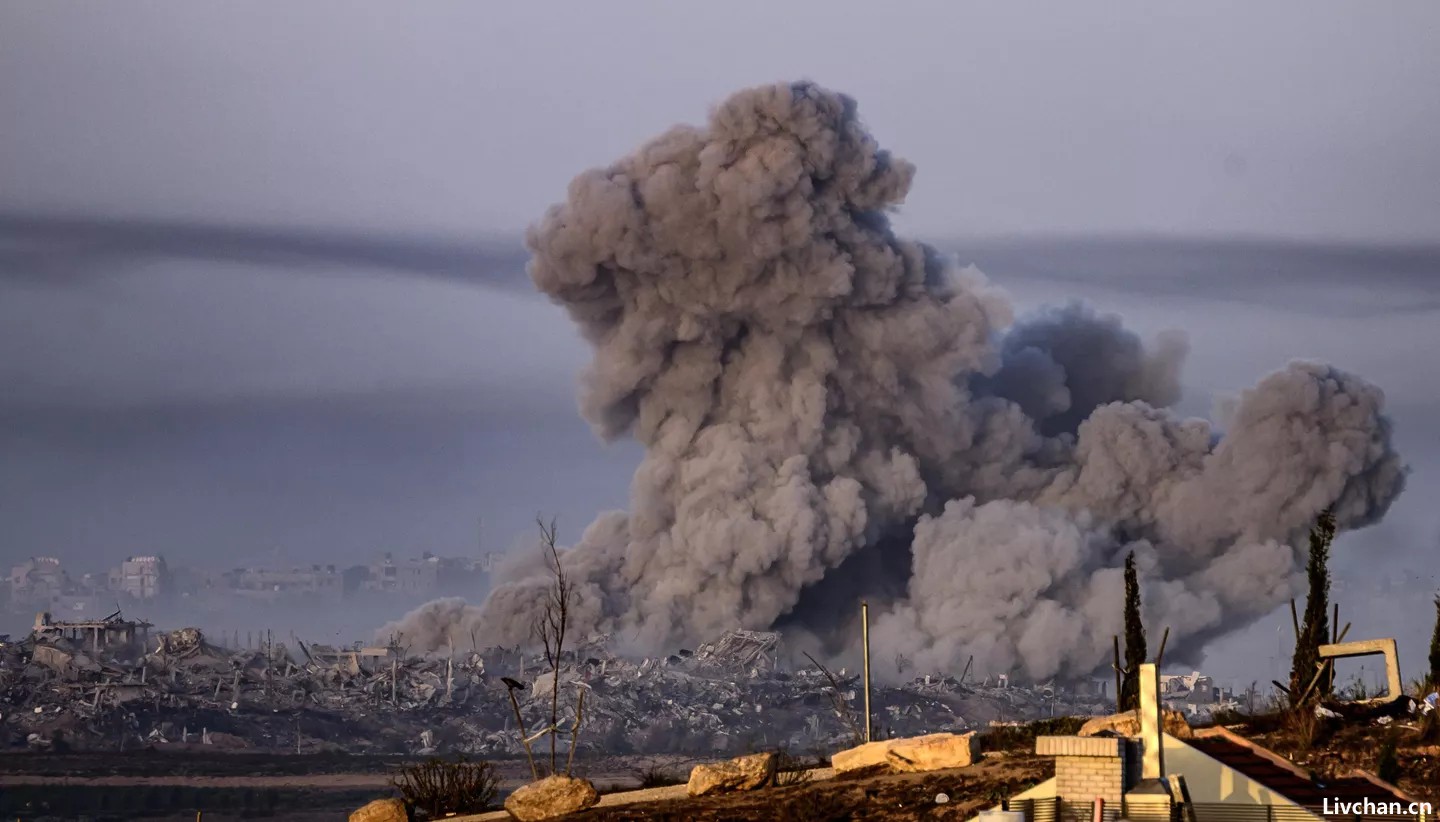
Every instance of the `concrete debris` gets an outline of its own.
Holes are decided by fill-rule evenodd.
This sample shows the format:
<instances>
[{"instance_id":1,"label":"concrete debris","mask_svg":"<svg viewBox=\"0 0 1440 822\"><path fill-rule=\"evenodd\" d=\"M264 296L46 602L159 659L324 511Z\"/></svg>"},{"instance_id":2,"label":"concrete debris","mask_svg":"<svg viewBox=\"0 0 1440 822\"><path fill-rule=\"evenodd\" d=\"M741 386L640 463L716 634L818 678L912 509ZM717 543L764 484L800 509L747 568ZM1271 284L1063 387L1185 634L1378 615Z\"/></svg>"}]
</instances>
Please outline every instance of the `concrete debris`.
<instances>
[{"instance_id":1,"label":"concrete debris","mask_svg":"<svg viewBox=\"0 0 1440 822\"><path fill-rule=\"evenodd\" d=\"M694 652L693 659L696 666L703 669L719 669L737 673L753 670L770 672L775 666L775 658L779 648L779 635L775 633L739 630L728 631L716 642L703 644Z\"/></svg>"},{"instance_id":2,"label":"concrete debris","mask_svg":"<svg viewBox=\"0 0 1440 822\"><path fill-rule=\"evenodd\" d=\"M1115 736L1136 738L1141 736L1141 722L1138 712L1133 710L1105 716L1098 716L1086 722L1075 735L1082 737L1099 736ZM1162 710L1163 731L1179 739L1190 739L1194 734L1184 714L1167 708Z\"/></svg>"},{"instance_id":3,"label":"concrete debris","mask_svg":"<svg viewBox=\"0 0 1440 822\"><path fill-rule=\"evenodd\" d=\"M515 693L527 733L549 734L552 677L542 657L502 648L429 658L406 656L399 647L339 649L267 641L261 649L229 649L213 644L196 628L150 635L144 644L95 641L95 632L75 640L51 629L0 647L0 746L91 750L242 748L308 753L330 751L515 757L524 754L506 679L521 687ZM776 747L809 753L851 747L863 699L859 676L839 670L832 679L815 668L782 666L778 634L735 630L690 652L638 660L613 656L604 635L589 638L566 653L560 678L561 746L567 753L576 699L586 693L579 752L735 754ZM1105 698L1089 691L971 680L931 674L898 686L875 687L872 698L877 737L967 732L994 724L1062 715L1091 715L1106 712Z\"/></svg>"},{"instance_id":4,"label":"concrete debris","mask_svg":"<svg viewBox=\"0 0 1440 822\"><path fill-rule=\"evenodd\" d=\"M691 796L703 796L712 794L754 790L773 783L779 758L775 753L760 753L742 756L724 762L699 764L692 769L687 785L687 793Z\"/></svg>"},{"instance_id":5,"label":"concrete debris","mask_svg":"<svg viewBox=\"0 0 1440 822\"><path fill-rule=\"evenodd\" d=\"M1393 721L1422 715L1421 701L1407 695L1402 695L1393 699L1340 702L1332 700L1323 700L1317 705L1316 716L1324 720L1349 724L1362 723L1388 724Z\"/></svg>"},{"instance_id":6,"label":"concrete debris","mask_svg":"<svg viewBox=\"0 0 1440 822\"><path fill-rule=\"evenodd\" d=\"M981 759L980 742L975 731L962 734L940 733L911 738L893 739L872 742L833 754L832 763L835 770L842 773L883 765L896 772L919 772L966 767Z\"/></svg>"},{"instance_id":7,"label":"concrete debris","mask_svg":"<svg viewBox=\"0 0 1440 822\"><path fill-rule=\"evenodd\" d=\"M349 822L409 822L409 816L404 802L398 799L391 798L373 801L350 814L348 818Z\"/></svg>"},{"instance_id":8,"label":"concrete debris","mask_svg":"<svg viewBox=\"0 0 1440 822\"><path fill-rule=\"evenodd\" d=\"M516 789L504 802L504 809L520 822L540 822L544 820L555 819L586 810L599 802L599 794L594 785L588 780L561 775L553 775Z\"/></svg>"}]
</instances>

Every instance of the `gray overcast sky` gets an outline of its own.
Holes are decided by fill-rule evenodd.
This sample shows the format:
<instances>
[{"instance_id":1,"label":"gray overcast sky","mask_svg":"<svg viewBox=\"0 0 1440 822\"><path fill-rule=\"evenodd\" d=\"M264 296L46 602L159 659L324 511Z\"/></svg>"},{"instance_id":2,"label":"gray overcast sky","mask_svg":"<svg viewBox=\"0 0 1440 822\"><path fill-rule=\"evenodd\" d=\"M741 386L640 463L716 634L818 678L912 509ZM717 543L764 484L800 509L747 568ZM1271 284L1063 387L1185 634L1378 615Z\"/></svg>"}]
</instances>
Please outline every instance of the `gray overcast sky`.
<instances>
[{"instance_id":1,"label":"gray overcast sky","mask_svg":"<svg viewBox=\"0 0 1440 822\"><path fill-rule=\"evenodd\" d=\"M1121 3L325 3L288 4L3 2L0 12L0 567L30 554L57 554L79 570L100 570L129 553L161 551L184 563L226 566L281 553L296 560L365 561L382 551L470 551L483 516L488 547L505 547L539 510L557 513L569 539L601 509L625 504L636 448L597 444L574 411L573 378L589 354L562 313L531 292L514 235L558 199L577 172L615 159L677 122L702 123L709 106L744 85L807 77L854 95L876 139L920 169L899 227L945 240L1029 304L1087 296L1147 333L1179 324L1192 334L1184 411L1195 414L1293 357L1326 357L1387 389L1401 446L1416 468L1411 488L1382 526L1346 537L1336 561L1361 633L1419 643L1440 554L1440 520L1429 503L1440 490L1440 363L1412 353L1440 348L1440 252L1214 244L1231 235L1377 243L1440 242L1440 3L1417 2ZM1044 244L1033 237L1149 232L1207 238L1201 244ZM1232 640L1236 677L1275 645L1268 622ZM959 241L1000 235L1028 237L1016 245ZM362 613L357 632L396 615Z\"/></svg>"},{"instance_id":2,"label":"gray overcast sky","mask_svg":"<svg viewBox=\"0 0 1440 822\"><path fill-rule=\"evenodd\" d=\"M913 231L952 234L1155 231L1397 239L1440 238L1440 7L1435 2L977 3L656 2L423 3L9 2L0 11L0 209L455 232L520 229L560 194L575 171L612 160L673 123L702 121L707 106L745 85L806 77L853 94L877 138L922 169L903 222Z\"/></svg>"}]
</instances>

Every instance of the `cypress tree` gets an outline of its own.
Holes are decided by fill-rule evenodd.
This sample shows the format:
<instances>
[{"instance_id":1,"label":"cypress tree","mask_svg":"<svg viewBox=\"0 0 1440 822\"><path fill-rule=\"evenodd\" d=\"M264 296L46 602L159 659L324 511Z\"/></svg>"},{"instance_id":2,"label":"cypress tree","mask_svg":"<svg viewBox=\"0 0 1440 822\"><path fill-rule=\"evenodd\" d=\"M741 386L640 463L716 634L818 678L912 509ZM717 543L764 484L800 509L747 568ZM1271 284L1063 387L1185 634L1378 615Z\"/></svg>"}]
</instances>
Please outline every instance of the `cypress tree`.
<instances>
[{"instance_id":1,"label":"cypress tree","mask_svg":"<svg viewBox=\"0 0 1440 822\"><path fill-rule=\"evenodd\" d=\"M1127 556L1124 568L1125 592L1124 617L1125 637L1125 653L1124 676L1120 698L1120 711L1139 709L1139 683L1140 667L1147 659L1146 641L1141 616L1141 599L1133 550Z\"/></svg>"},{"instance_id":2,"label":"cypress tree","mask_svg":"<svg viewBox=\"0 0 1440 822\"><path fill-rule=\"evenodd\" d=\"M1298 700L1314 677L1319 660L1319 647L1330 642L1329 609L1328 597L1330 585L1328 570L1329 551L1336 532L1336 523L1332 509L1327 508L1320 515L1311 530L1309 544L1309 557L1307 565L1308 590L1304 615L1292 660L1292 670L1290 679L1292 699ZM1333 692L1333 667L1316 685L1306 701L1313 701Z\"/></svg>"},{"instance_id":3,"label":"cypress tree","mask_svg":"<svg viewBox=\"0 0 1440 822\"><path fill-rule=\"evenodd\" d=\"M1436 611L1436 620L1432 635L1429 654L1430 676L1430 684L1432 688L1440 688L1440 595L1437 595L1434 600Z\"/></svg>"}]
</instances>

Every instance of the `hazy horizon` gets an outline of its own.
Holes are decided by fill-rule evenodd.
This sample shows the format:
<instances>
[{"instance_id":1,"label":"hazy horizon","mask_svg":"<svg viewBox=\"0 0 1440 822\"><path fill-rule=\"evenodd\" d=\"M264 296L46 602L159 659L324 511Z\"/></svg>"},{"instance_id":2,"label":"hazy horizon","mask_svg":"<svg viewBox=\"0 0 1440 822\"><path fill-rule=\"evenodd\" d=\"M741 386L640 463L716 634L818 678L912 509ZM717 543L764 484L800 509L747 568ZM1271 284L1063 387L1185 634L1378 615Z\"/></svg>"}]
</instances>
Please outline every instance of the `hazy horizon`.
<instances>
[{"instance_id":1,"label":"hazy horizon","mask_svg":"<svg viewBox=\"0 0 1440 822\"><path fill-rule=\"evenodd\" d=\"M897 235L924 238L982 270L1026 308L1081 297L1147 336L1181 327L1191 338L1179 411L1209 417L1225 398L1294 358L1324 358L1383 387L1411 484L1381 524L1341 536L1334 558L1337 599L1355 637L1400 636L1403 670L1419 666L1437 584L1440 517L1429 505L1440 479L1440 293L1440 98L1429 90L1440 69L1440 7L1432 3L1219 3L1196 9L1123 3L1100 11L1056 3L965 6L903 4L877 19L869 6L806 2L775 8L756 3L684 8L662 3L393 6L318 2L280 12L241 6L8 4L0 17L0 381L0 568L34 555L56 555L77 570L104 570L130 554L164 553L175 563L217 568L286 553L310 561L363 562L383 552L458 554L479 544L502 550L527 537L537 512L555 516L568 543L602 510L627 507L638 445L600 443L576 411L576 376L591 354L564 311L533 290L520 237L581 171L612 162L674 125L699 123L729 93L755 84L809 78L851 95L878 142L919 167L911 195L893 218ZM1284 612L1212 645L1208 672L1268 681ZM335 616L359 638L399 614L359 610Z\"/></svg>"},{"instance_id":2,"label":"hazy horizon","mask_svg":"<svg viewBox=\"0 0 1440 822\"><path fill-rule=\"evenodd\" d=\"M422 287L470 304L513 292L505 303L525 317L507 328L516 343L559 331L563 341L544 371L555 382L500 400L482 386L332 387L320 393L285 388L239 397L214 394L206 379L188 386L184 396L76 394L87 381L50 385L48 402L31 378L30 403L0 400L0 439L11 458L0 466L0 499L8 500L4 542L7 565L33 554L59 556L73 572L104 570L130 554L161 552L173 563L220 569L280 560L280 564L364 563L384 553L466 555L525 544L537 513L558 516L563 540L570 542L602 510L624 507L639 449L631 443L602 444L575 412L574 376L586 359L585 347L558 309L517 286L522 270L465 279L456 271ZM1336 256L1336 246L1193 241L1036 240L941 246L977 264L1024 307L1054 302L1082 290L1100 309L1118 311L1145 336L1175 325L1189 330L1192 344L1180 412L1208 417L1217 400L1293 357L1319 356L1366 374L1386 389L1402 453L1416 469L1396 508L1380 525L1341 536L1335 555L1336 599L1357 635L1396 635L1417 665L1429 626L1404 614L1423 612L1438 579L1425 562L1440 545L1440 520L1424 503L1438 487L1436 364L1405 359L1407 344L1440 344L1439 311L1424 272L1440 270L1440 256L1361 247L1379 258ZM1288 614L1280 613L1217 645L1205 670L1233 679L1272 664L1278 625L1288 631ZM300 278L324 284L328 297L312 297L312 320L352 308L343 295L352 289L398 291L414 288L409 277L331 271L322 264ZM320 641L360 639L416 602L391 599L297 621L312 626ZM107 369L129 387L127 346L84 336L140 333L122 326L84 331L57 325L78 350L45 365L50 378L90 362L102 350L121 358ZM170 264L148 259L156 273L132 275L126 288L137 309L194 275L162 274ZM11 303L11 336L52 297L77 287L30 283L22 288L35 303ZM228 282L236 296L261 297L273 285L261 267ZM1229 274L1192 289L1183 273L1199 260ZM291 358L306 347L280 346L273 355L247 349L255 373L270 373L268 356ZM223 336L190 356L197 362L235 354ZM1343 274L1358 268L1372 272L1369 287L1346 289ZM387 366L402 373L433 349L422 346ZM209 620L226 631L258 622L234 617Z\"/></svg>"}]
</instances>

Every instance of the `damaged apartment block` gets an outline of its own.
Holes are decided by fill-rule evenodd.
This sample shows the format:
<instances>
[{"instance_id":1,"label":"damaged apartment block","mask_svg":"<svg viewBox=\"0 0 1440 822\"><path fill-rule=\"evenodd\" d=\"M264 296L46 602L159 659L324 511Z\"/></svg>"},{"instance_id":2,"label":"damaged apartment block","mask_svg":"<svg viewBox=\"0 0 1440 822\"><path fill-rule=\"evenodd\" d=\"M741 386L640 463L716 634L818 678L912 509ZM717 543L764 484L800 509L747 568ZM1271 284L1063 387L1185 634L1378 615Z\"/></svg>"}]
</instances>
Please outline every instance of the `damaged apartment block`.
<instances>
[{"instance_id":1,"label":"damaged apartment block","mask_svg":"<svg viewBox=\"0 0 1440 822\"><path fill-rule=\"evenodd\" d=\"M50 612L38 613L32 631L35 639L52 642L62 640L72 646L96 652L142 647L148 642L149 630L154 625L143 621L126 621L118 610L102 620L69 622L53 621Z\"/></svg>"}]
</instances>

